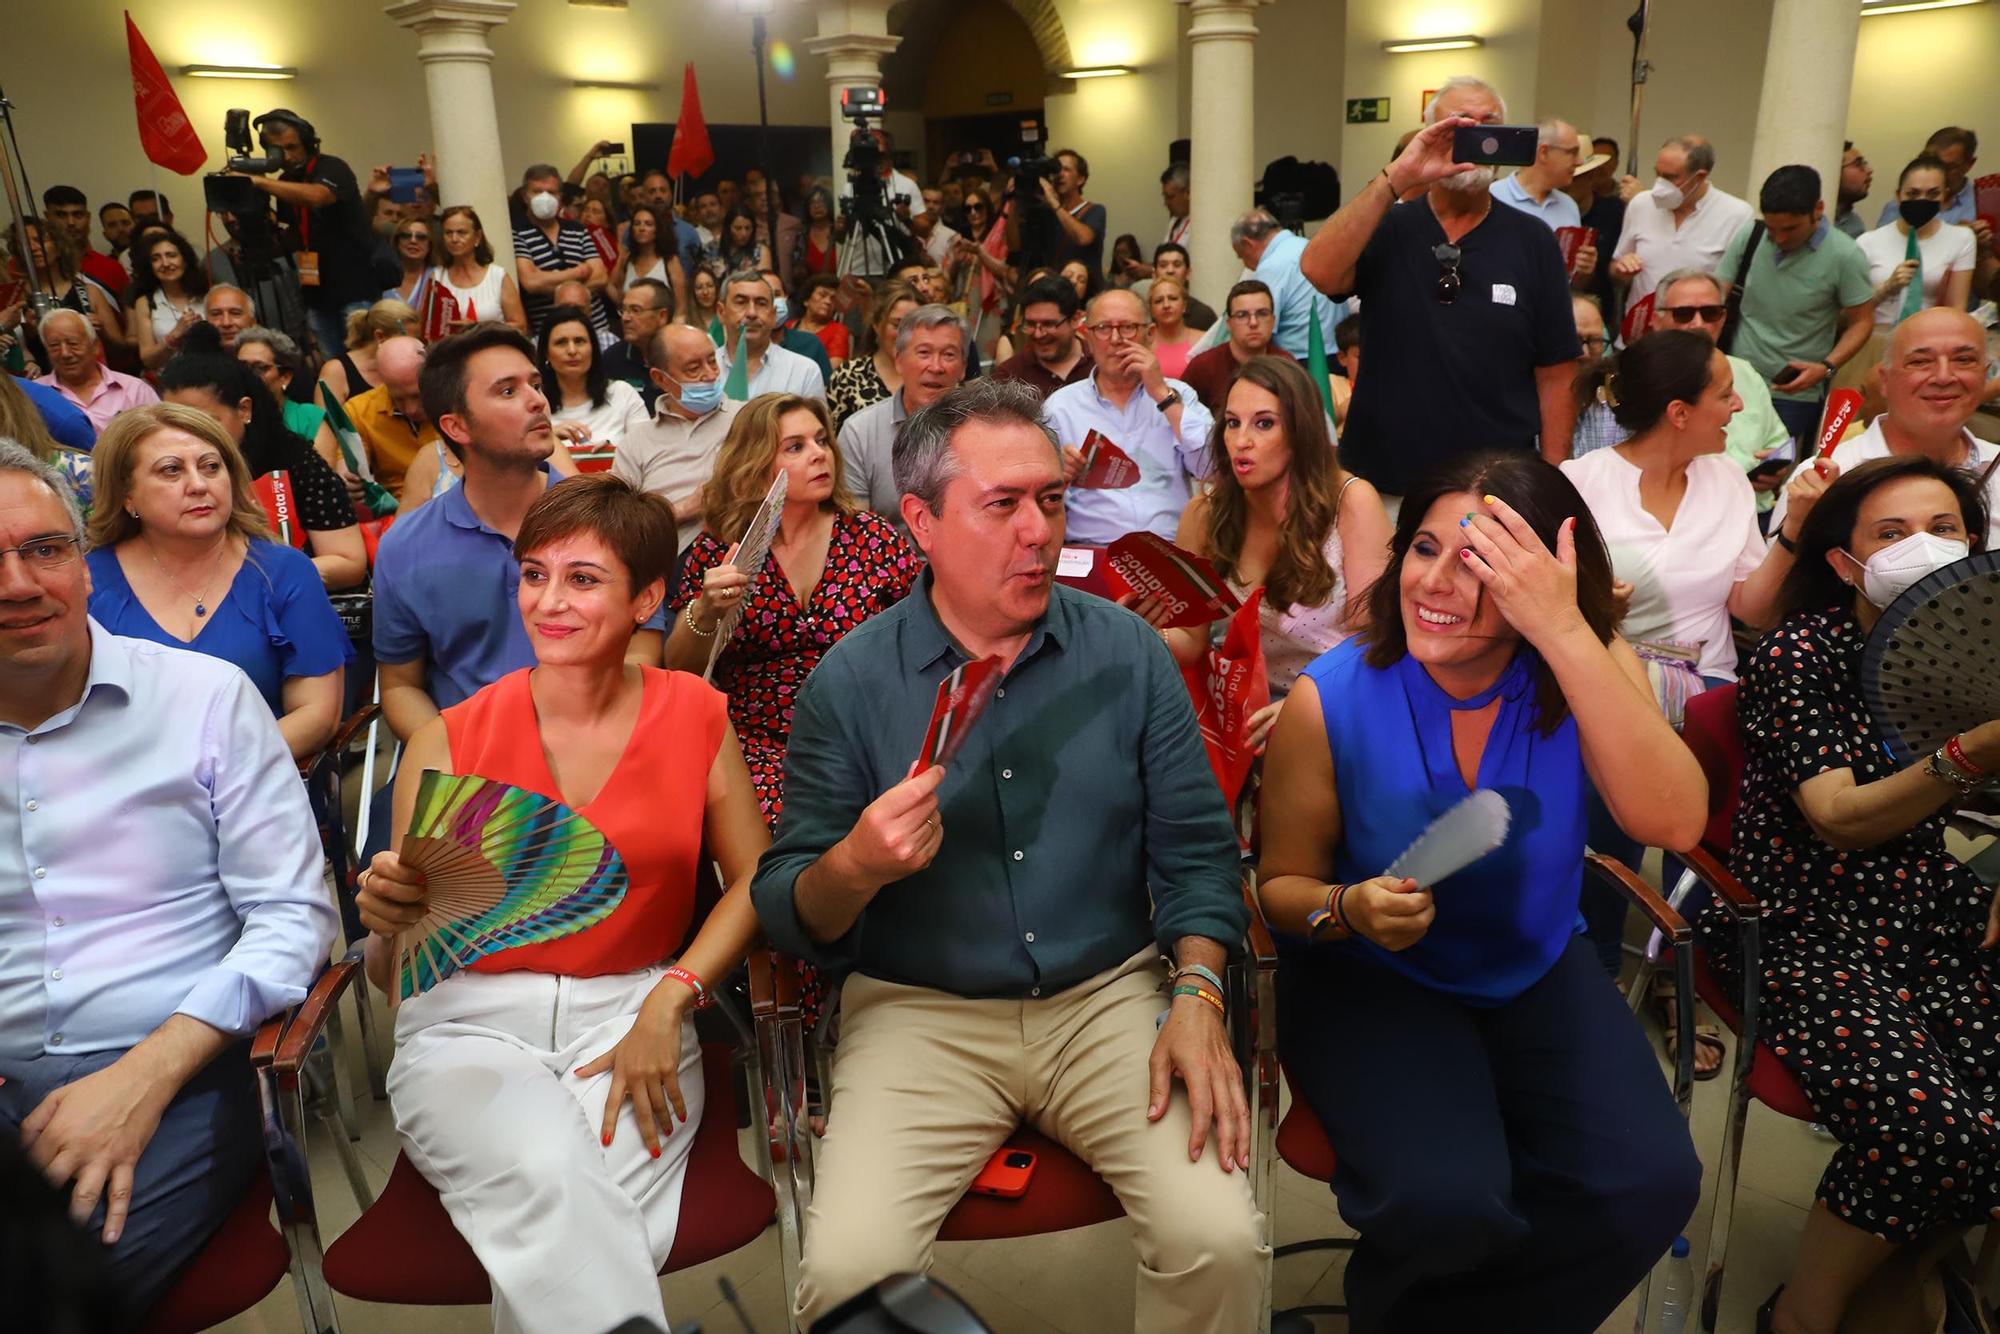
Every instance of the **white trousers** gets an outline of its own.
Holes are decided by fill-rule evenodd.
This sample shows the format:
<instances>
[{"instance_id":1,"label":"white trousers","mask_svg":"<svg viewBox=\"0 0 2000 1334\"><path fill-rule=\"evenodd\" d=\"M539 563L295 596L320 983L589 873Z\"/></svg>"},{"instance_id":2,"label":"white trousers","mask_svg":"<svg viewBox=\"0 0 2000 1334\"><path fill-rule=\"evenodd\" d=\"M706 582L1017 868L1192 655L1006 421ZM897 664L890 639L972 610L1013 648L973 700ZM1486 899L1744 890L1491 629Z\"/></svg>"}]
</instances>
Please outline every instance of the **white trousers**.
<instances>
[{"instance_id":1,"label":"white trousers","mask_svg":"<svg viewBox=\"0 0 2000 1334\"><path fill-rule=\"evenodd\" d=\"M578 1079L573 1073L623 1038L663 970L656 967L629 974L580 979L528 972L456 974L399 1007L388 1087L402 1149L430 1183L492 1281L495 1330L561 1334L612 1329L637 1316L667 1327L656 1273L674 1243L688 1157L705 1100L693 1023L684 1025L679 1084L691 1119L663 1138L659 1159L650 1157L629 1104L620 1111L611 1146L601 1144L601 1127L612 1075Z\"/></svg>"}]
</instances>

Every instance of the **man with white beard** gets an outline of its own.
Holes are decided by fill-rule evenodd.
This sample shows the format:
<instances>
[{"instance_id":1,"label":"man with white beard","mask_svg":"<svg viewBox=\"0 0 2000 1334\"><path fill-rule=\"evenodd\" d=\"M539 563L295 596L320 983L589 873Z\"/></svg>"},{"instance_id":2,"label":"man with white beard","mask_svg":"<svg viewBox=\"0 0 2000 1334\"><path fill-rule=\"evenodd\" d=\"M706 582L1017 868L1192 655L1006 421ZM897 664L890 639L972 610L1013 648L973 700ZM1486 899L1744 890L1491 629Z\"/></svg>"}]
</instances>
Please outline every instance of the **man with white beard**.
<instances>
[{"instance_id":1,"label":"man with white beard","mask_svg":"<svg viewBox=\"0 0 2000 1334\"><path fill-rule=\"evenodd\" d=\"M1453 135L1459 126L1505 123L1505 102L1491 85L1467 75L1447 79L1425 112L1426 127L1315 234L1299 259L1302 273L1318 290L1336 299L1360 296L1361 342L1368 348L1370 372L1357 383L1342 430L1342 462L1377 487L1391 507L1428 471L1456 455L1496 448L1537 449L1552 462L1568 457L1575 412L1569 390L1581 349L1571 309L1568 278L1554 235L1539 219L1492 203L1493 169L1453 161ZM1398 204L1404 193L1420 187L1424 193Z\"/></svg>"}]
</instances>

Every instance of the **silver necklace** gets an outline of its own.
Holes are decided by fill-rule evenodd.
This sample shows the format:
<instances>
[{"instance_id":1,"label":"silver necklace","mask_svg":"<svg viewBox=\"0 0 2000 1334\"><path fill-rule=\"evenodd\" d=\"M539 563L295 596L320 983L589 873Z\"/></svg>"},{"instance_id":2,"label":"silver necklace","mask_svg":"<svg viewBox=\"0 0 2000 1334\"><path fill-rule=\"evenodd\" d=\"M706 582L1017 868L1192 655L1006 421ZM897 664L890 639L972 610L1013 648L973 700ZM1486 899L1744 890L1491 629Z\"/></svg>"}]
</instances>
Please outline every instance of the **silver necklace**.
<instances>
[{"instance_id":1,"label":"silver necklace","mask_svg":"<svg viewBox=\"0 0 2000 1334\"><path fill-rule=\"evenodd\" d=\"M146 547L149 556L161 574L185 596L192 598L195 603L194 611L197 618L204 618L208 613L205 594L190 590L175 577L159 559L151 543L141 538L142 542ZM210 575L219 564L229 545L225 537L210 565Z\"/></svg>"}]
</instances>

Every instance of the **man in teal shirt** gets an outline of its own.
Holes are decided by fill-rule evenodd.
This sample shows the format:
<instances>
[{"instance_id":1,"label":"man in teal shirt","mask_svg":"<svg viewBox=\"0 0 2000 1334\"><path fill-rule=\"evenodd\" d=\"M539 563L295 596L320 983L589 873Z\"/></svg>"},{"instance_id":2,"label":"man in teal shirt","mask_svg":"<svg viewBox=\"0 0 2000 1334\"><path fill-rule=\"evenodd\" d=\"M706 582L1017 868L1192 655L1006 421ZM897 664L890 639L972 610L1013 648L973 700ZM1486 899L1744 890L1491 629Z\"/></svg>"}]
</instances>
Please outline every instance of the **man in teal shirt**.
<instances>
[{"instance_id":1,"label":"man in teal shirt","mask_svg":"<svg viewBox=\"0 0 2000 1334\"><path fill-rule=\"evenodd\" d=\"M1219 978L1248 925L1235 837L1178 667L1153 627L1120 606L1053 582L1064 530L1063 464L1032 387L985 377L951 390L907 420L892 451L903 518L930 568L908 597L835 643L799 694L788 744L784 814L750 890L761 924L778 949L851 974L844 985L827 1136L819 1153L794 1316L804 1325L892 1273L926 1268L940 1224L993 1151L1024 1121L1059 1141L1104 1176L1132 1220L1139 1261L1134 1327L1155 1334L1253 1329L1270 1260L1246 1179L1250 1132L1239 1070L1228 1045ZM989 706L948 766L913 772L938 686L959 665L995 656L1005 665Z\"/></svg>"},{"instance_id":2,"label":"man in teal shirt","mask_svg":"<svg viewBox=\"0 0 2000 1334\"><path fill-rule=\"evenodd\" d=\"M1728 351L1750 363L1772 389L1776 410L1795 440L1809 440L1816 430L1827 381L1866 344L1873 327L1874 293L1868 262L1854 241L1826 221L1819 174L1809 166L1789 165L1772 172L1759 193L1762 226L1745 225L1725 250L1716 271L1727 283L1739 272L1745 247L1756 237L1756 247L1744 277L1739 323Z\"/></svg>"}]
</instances>

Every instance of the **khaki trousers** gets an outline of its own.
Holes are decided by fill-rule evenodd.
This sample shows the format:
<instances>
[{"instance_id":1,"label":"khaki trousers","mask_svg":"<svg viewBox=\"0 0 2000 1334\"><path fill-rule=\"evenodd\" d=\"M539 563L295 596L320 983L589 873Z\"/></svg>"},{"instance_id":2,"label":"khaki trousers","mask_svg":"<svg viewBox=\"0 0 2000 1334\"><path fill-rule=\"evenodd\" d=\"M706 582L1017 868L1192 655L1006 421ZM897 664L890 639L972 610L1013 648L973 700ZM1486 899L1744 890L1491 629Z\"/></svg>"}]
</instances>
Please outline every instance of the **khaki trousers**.
<instances>
[{"instance_id":1,"label":"khaki trousers","mask_svg":"<svg viewBox=\"0 0 2000 1334\"><path fill-rule=\"evenodd\" d=\"M1134 1326L1147 1334L1248 1332L1258 1325L1270 1255L1245 1173L1220 1170L1211 1137L1198 1161L1189 1161L1190 1108L1180 1083L1162 1120L1147 1122L1148 1064L1165 998L1164 969L1150 949L1051 998L983 1001L854 975L845 983L828 1124L808 1219L796 1314L807 1325L835 1305L892 1273L928 1269L941 1222L997 1147L1025 1120L1091 1165L1112 1187L1134 1225L1138 1259Z\"/></svg>"}]
</instances>

